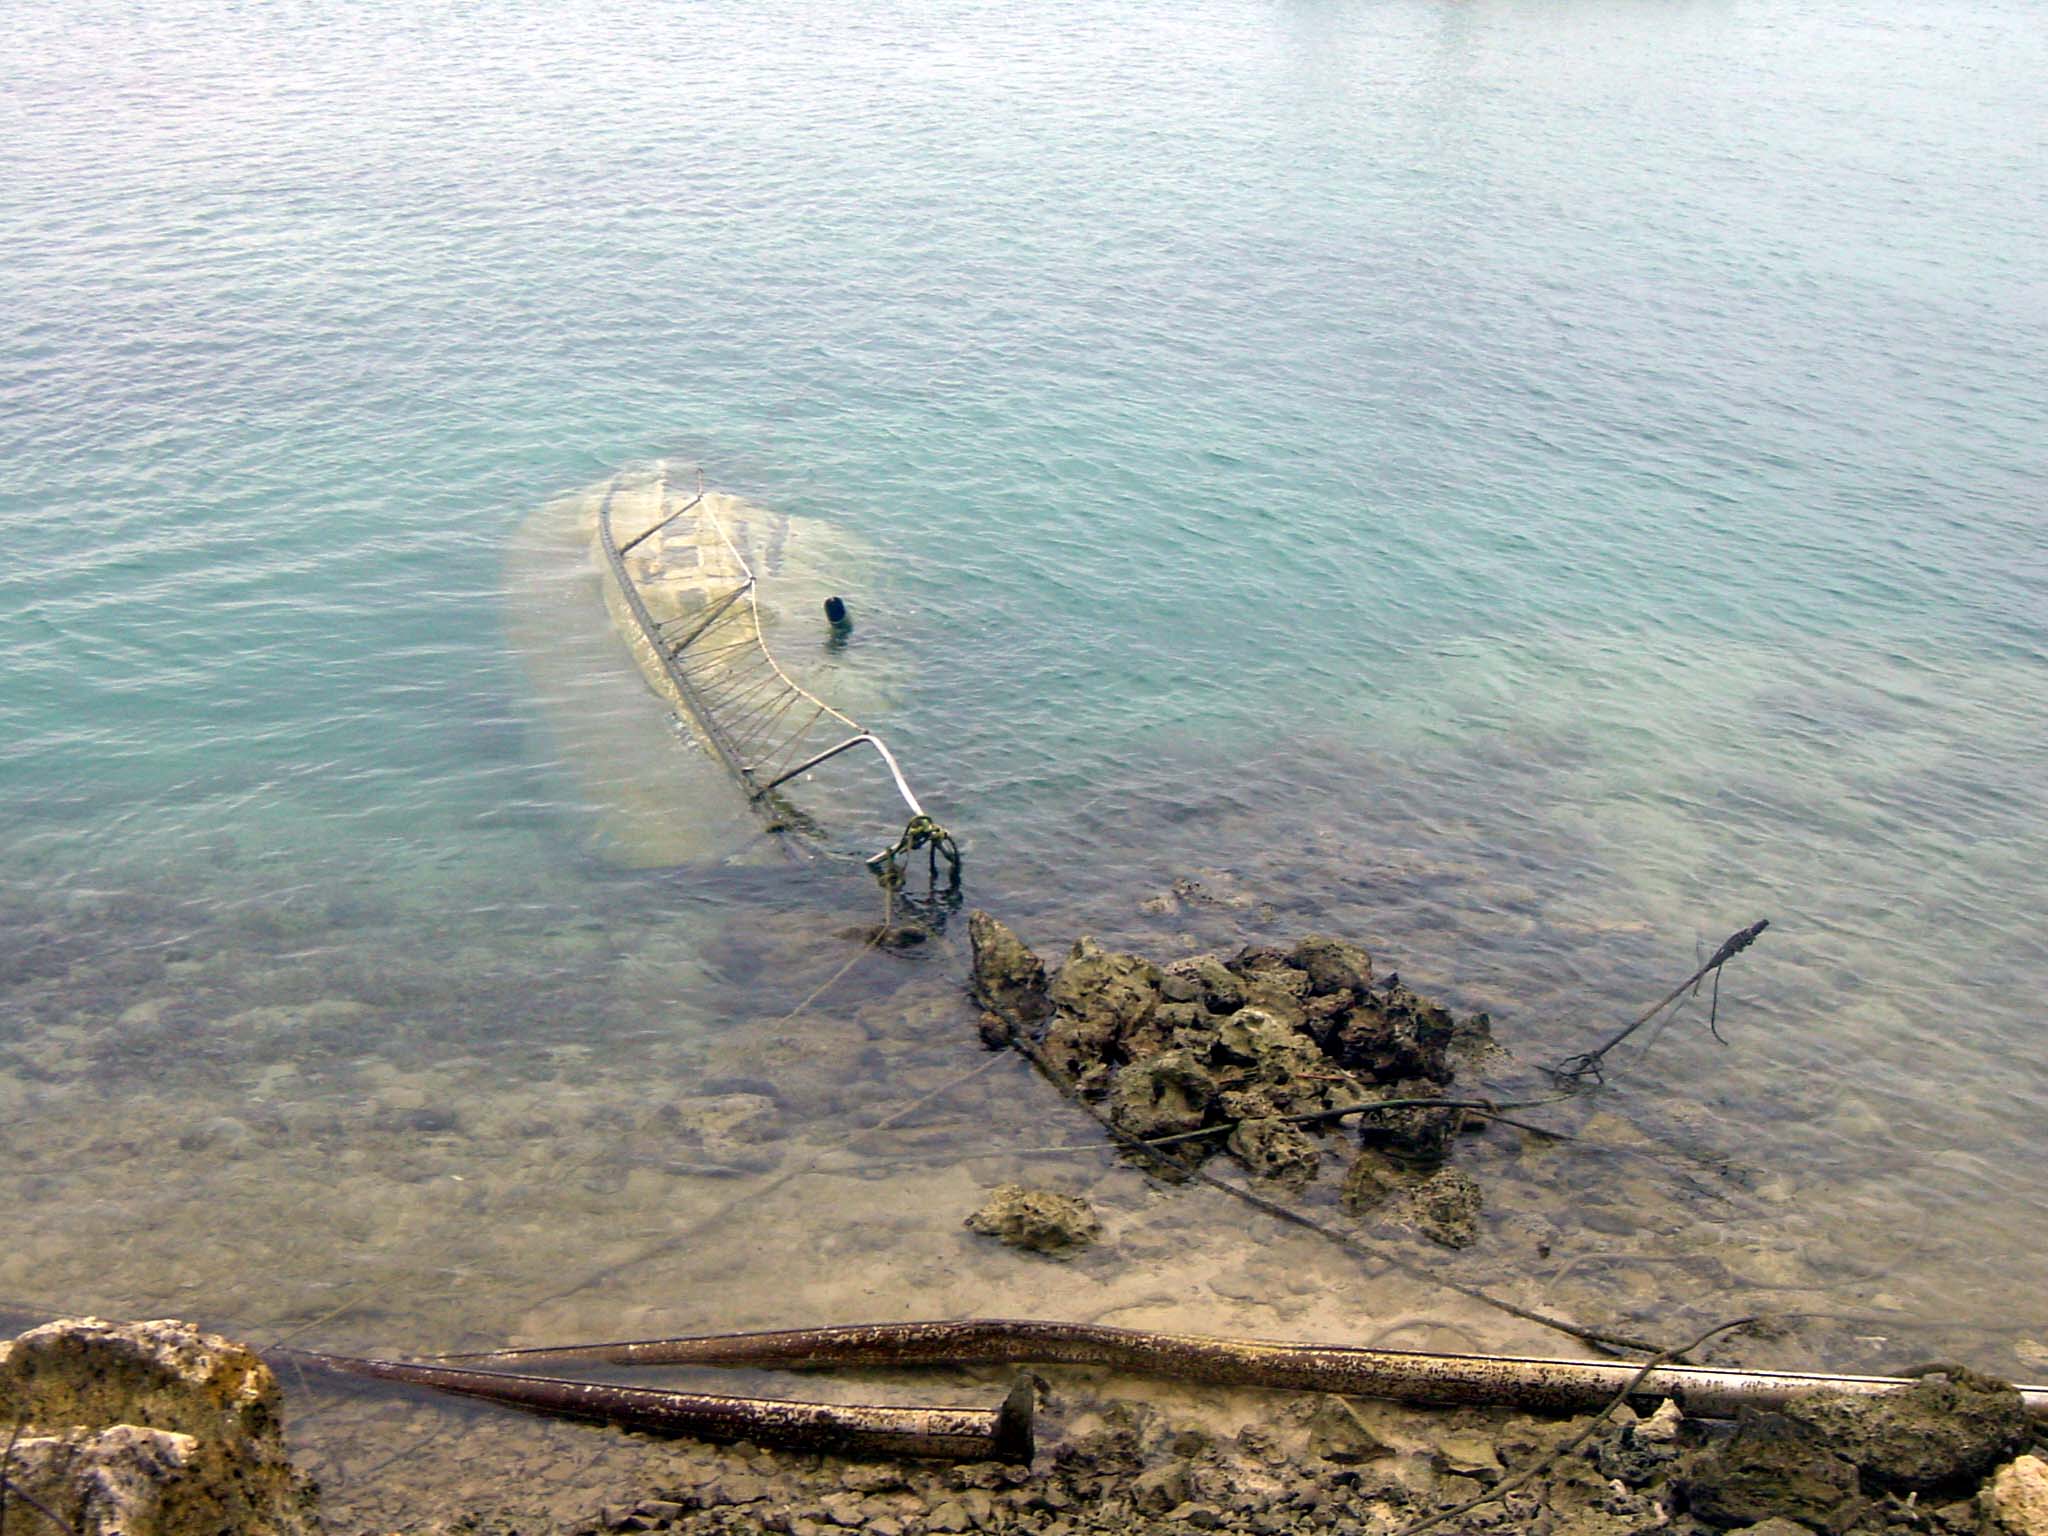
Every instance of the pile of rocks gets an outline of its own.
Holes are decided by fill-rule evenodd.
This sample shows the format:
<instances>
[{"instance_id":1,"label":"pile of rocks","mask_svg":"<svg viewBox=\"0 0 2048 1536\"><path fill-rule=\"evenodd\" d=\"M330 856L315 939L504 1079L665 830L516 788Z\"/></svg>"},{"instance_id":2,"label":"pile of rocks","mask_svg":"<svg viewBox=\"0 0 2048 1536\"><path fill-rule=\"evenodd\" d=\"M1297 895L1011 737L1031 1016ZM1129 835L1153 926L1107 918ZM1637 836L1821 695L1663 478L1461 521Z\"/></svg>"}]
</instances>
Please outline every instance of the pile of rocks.
<instances>
[{"instance_id":1,"label":"pile of rocks","mask_svg":"<svg viewBox=\"0 0 2048 1536\"><path fill-rule=\"evenodd\" d=\"M982 1031L991 1044L1027 1041L1035 1058L1069 1090L1098 1105L1115 1128L1146 1141L1205 1132L1173 1145L1197 1159L1221 1147L1257 1177L1299 1191L1319 1177L1330 1121L1310 1119L1380 1100L1443 1099L1455 1082L1454 1056L1461 1047L1486 1048L1491 1022L1482 1014L1462 1021L1391 976L1377 977L1367 950L1341 939L1312 934L1289 948L1250 946L1232 956L1194 955L1160 964L1081 938L1054 973L1003 923L979 910L970 915L975 995L987 1010ZM1343 1199L1355 1213L1390 1206L1437 1240L1460 1247L1476 1237L1479 1194L1469 1177L1443 1166L1466 1115L1460 1109L1426 1105L1354 1116L1362 1149L1348 1162Z\"/></svg>"}]
</instances>

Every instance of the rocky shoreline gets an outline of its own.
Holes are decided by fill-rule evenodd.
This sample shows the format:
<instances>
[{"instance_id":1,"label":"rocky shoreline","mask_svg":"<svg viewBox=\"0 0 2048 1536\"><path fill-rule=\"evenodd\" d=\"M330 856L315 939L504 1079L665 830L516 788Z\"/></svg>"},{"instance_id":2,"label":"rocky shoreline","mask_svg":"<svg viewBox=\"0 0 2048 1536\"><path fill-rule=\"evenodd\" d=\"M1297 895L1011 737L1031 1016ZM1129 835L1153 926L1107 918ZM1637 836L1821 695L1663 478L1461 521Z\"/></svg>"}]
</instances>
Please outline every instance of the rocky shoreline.
<instances>
[{"instance_id":1,"label":"rocky shoreline","mask_svg":"<svg viewBox=\"0 0 2048 1536\"><path fill-rule=\"evenodd\" d=\"M2015 1389L1951 1366L1880 1398L1813 1393L1778 1413L1749 1413L1733 1425L1685 1418L1670 1404L1641 1416L1625 1407L1595 1421L1495 1410L1430 1410L1312 1394L1261 1393L1255 1417L1230 1434L1195 1427L1169 1397L1138 1402L1127 1383L1064 1370L1037 1377L1048 1429L1033 1464L938 1466L777 1454L753 1447L641 1440L646 1462L633 1483L594 1490L582 1515L549 1515L519 1504L515 1468L484 1475L465 1514L400 1528L438 1536L605 1536L612 1532L757 1533L803 1536L862 1530L878 1536L1228 1532L1267 1536L1393 1536L1441 1516L1440 1528L1546 1536L1718 1536L2041 1536L2048 1531L2048 1462ZM59 1526L80 1536L319 1536L317 1489L286 1460L282 1426L296 1407L250 1350L180 1322L113 1324L82 1318L44 1326L0 1347L0 1418L12 1422L0 1519ZM610 1430L577 1427L573 1434L617 1438Z\"/></svg>"}]
</instances>

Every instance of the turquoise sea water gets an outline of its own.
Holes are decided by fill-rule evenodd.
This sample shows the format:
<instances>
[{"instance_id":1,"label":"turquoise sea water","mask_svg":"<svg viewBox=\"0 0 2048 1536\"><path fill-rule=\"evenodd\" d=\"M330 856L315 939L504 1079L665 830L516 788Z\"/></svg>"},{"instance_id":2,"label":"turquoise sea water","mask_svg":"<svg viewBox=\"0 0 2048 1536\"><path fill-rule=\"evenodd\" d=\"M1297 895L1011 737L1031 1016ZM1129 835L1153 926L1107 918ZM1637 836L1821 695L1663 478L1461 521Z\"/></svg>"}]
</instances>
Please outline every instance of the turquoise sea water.
<instances>
[{"instance_id":1,"label":"turquoise sea water","mask_svg":"<svg viewBox=\"0 0 2048 1536\"><path fill-rule=\"evenodd\" d=\"M175 1055L197 1038L146 1032L192 978L256 1004L281 968L328 967L294 994L368 999L364 1060L396 1040L507 1060L552 1029L626 1053L653 1011L713 1032L731 998L537 948L538 937L662 918L736 988L723 938L758 921L852 922L869 894L837 873L620 877L577 851L573 781L552 761L504 642L505 541L547 499L664 454L769 507L833 524L875 557L857 633L902 672L884 729L969 851L972 899L1035 922L1048 945L1088 927L1133 935L1138 902L1191 868L1225 872L1271 905L1274 928L1364 932L1407 972L1493 1013L1532 1061L1582 1048L1758 915L1776 926L1723 987L1725 1048L1675 1027L1616 1092L1623 1108L1699 1104L1694 1127L1808 1192L1798 1220L1748 1236L1862 1279L1828 1304L1955 1324L2001 1350L2048 1328L2024 1306L2048 1232L2041 999L2048 984L2048 571L2043 464L2048 33L2029 4L1256 3L733 6L13 6L0 79L0 952L16 1137L64 1084L122 1115L128 1077L66 1065L63 1029ZM119 1151L8 1197L49 1247L11 1286L90 1288L61 1212L120 1177ZM224 1072L191 1115L310 1095ZM89 1300L141 1308L181 1299L128 1280Z\"/></svg>"}]
</instances>

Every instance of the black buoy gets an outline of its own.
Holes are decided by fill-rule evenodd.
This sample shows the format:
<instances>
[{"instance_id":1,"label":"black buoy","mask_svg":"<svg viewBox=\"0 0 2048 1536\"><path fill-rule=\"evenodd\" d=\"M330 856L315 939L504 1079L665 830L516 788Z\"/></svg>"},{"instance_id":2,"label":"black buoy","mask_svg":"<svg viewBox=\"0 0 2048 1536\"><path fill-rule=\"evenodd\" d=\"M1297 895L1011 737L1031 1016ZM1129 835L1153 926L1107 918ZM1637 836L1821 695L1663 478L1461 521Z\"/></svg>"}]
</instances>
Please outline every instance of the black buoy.
<instances>
[{"instance_id":1,"label":"black buoy","mask_svg":"<svg viewBox=\"0 0 2048 1536\"><path fill-rule=\"evenodd\" d=\"M853 626L844 600L838 594L825 598L824 609L829 625L829 634L825 643L827 650L837 652L848 644Z\"/></svg>"}]
</instances>

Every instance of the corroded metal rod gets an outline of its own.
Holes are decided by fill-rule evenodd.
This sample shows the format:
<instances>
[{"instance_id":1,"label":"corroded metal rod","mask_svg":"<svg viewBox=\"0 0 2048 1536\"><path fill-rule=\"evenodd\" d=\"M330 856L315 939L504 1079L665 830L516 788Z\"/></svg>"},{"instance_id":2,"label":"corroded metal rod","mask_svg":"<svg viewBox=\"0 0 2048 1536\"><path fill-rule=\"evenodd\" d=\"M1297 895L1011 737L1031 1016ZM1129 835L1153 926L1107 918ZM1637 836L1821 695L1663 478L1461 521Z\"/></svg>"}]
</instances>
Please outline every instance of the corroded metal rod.
<instances>
[{"instance_id":1,"label":"corroded metal rod","mask_svg":"<svg viewBox=\"0 0 2048 1536\"><path fill-rule=\"evenodd\" d=\"M1033 1393L1028 1381L1019 1380L999 1409L846 1405L692 1393L286 1349L271 1352L300 1364L354 1377L394 1382L482 1400L550 1416L610 1424L629 1429L724 1442L744 1440L774 1448L876 1457L1029 1462L1033 1453Z\"/></svg>"},{"instance_id":2,"label":"corroded metal rod","mask_svg":"<svg viewBox=\"0 0 2048 1536\"><path fill-rule=\"evenodd\" d=\"M445 1359L661 1365L689 1364L807 1369L850 1366L1057 1364L1096 1366L1223 1385L1318 1391L1431 1404L1500 1405L1564 1412L1595 1410L1628 1385L1642 1367L1628 1363L1412 1352L1343 1346L1288 1344L1036 1320L968 1320L873 1324L507 1350ZM1643 1377L1631 1395L1646 1403L1670 1397L1687 1413L1724 1418L1744 1407L1773 1407L1800 1393L1822 1389L1868 1396L1911 1385L1907 1378L1736 1370L1664 1364ZM2048 1386L2019 1388L2036 1419L2048 1419Z\"/></svg>"},{"instance_id":3,"label":"corroded metal rod","mask_svg":"<svg viewBox=\"0 0 2048 1536\"><path fill-rule=\"evenodd\" d=\"M694 498L676 511L664 517L620 547L618 551L621 557L692 510L703 501L705 495L701 467L698 473L698 491Z\"/></svg>"}]
</instances>

